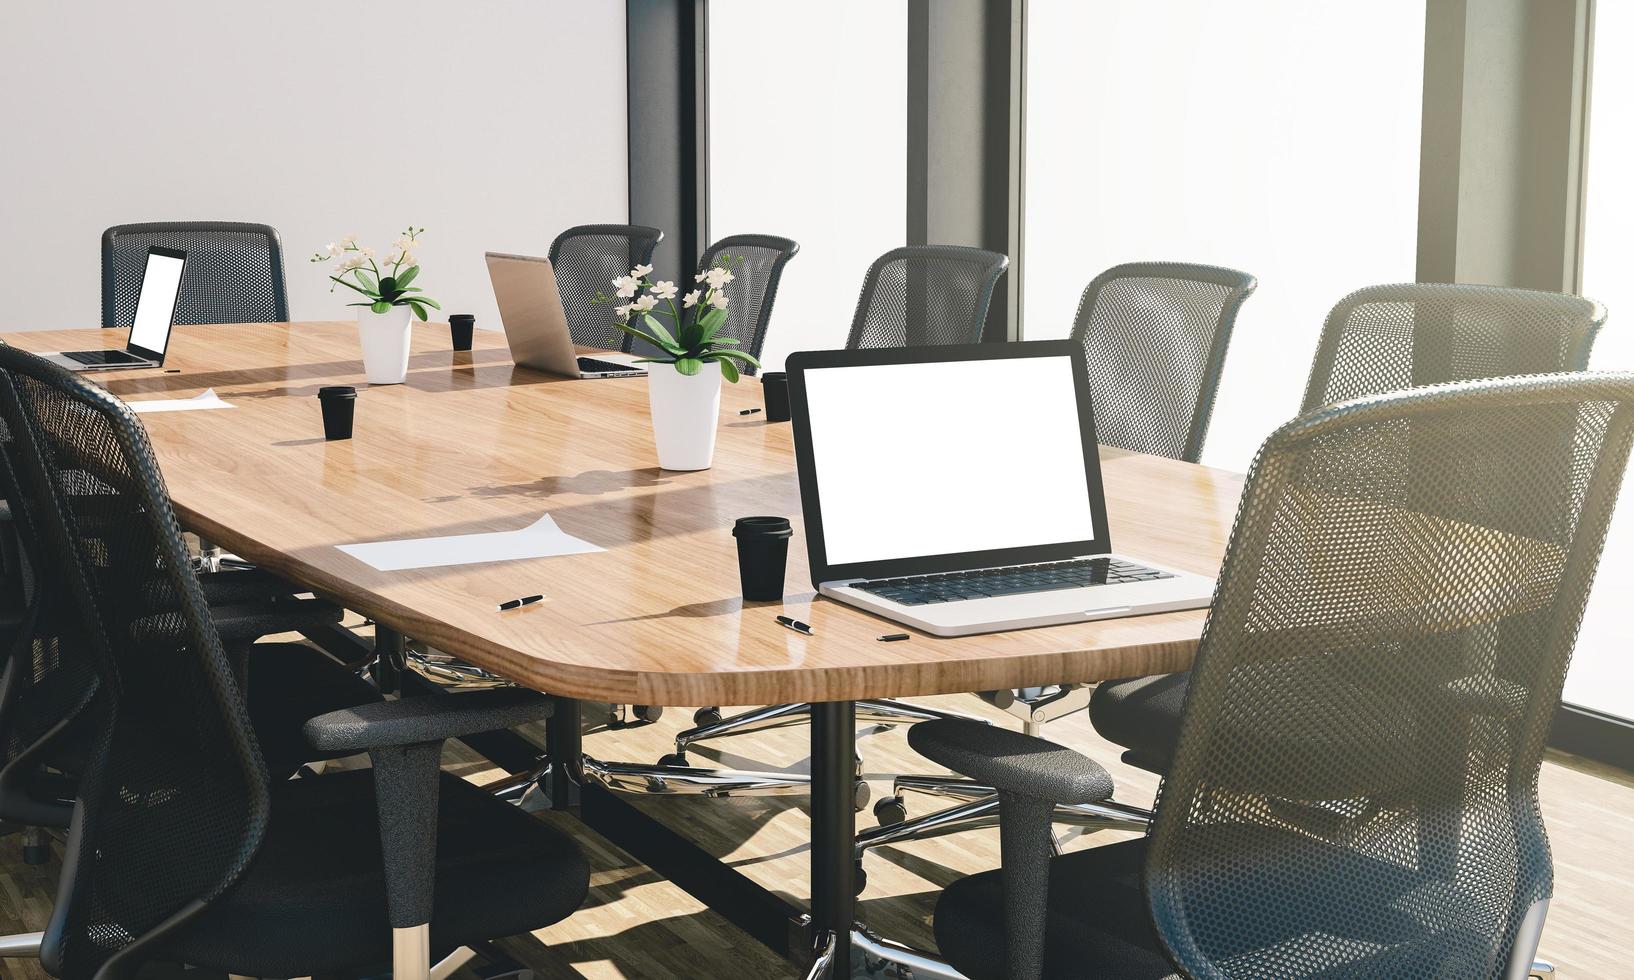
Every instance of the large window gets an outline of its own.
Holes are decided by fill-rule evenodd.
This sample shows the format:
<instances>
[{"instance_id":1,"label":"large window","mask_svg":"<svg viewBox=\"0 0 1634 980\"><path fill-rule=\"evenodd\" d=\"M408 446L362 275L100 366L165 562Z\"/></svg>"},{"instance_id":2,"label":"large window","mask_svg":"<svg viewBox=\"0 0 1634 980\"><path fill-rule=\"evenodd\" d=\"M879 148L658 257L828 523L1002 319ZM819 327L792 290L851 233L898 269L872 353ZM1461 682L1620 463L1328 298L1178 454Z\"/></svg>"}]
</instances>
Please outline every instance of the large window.
<instances>
[{"instance_id":1,"label":"large window","mask_svg":"<svg viewBox=\"0 0 1634 980\"><path fill-rule=\"evenodd\" d=\"M1296 413L1324 314L1341 296L1363 285L1414 280L1425 15L1424 0L1329 5L1301 0L1122 2L1115 0L1031 0L1028 6L1023 332L1028 339L1066 336L1084 286L1103 269L1130 260L1179 260L1230 266L1254 274L1261 284L1239 317L1203 462L1243 470L1266 435Z\"/></svg>"},{"instance_id":2,"label":"large window","mask_svg":"<svg viewBox=\"0 0 1634 980\"><path fill-rule=\"evenodd\" d=\"M711 0L708 6L709 238L739 233L776 234L799 241L802 251L785 267L763 354L768 366L776 369L790 351L843 347L865 271L874 257L904 243L906 224L907 76L907 0L829 0L823 3L767 3L762 0Z\"/></svg>"},{"instance_id":3,"label":"large window","mask_svg":"<svg viewBox=\"0 0 1634 980\"><path fill-rule=\"evenodd\" d=\"M1583 257L1583 293L1604 303L1611 315L1597 342L1591 367L1598 369L1634 370L1634 277L1634 180L1634 66L1625 55L1634 40L1634 6L1623 1L1597 4L1591 86ZM1565 701L1634 720L1634 622L1629 615L1628 598L1634 582L1634 498L1626 484L1600 566L1564 694Z\"/></svg>"}]
</instances>

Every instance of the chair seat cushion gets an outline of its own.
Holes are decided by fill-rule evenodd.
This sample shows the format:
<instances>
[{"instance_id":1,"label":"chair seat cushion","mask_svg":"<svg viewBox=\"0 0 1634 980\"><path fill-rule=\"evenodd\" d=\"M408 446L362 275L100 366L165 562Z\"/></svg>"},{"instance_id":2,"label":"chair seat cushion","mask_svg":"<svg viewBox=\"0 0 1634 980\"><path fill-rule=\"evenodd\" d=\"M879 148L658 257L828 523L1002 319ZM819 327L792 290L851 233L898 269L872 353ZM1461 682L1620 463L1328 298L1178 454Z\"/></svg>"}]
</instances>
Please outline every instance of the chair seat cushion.
<instances>
[{"instance_id":1,"label":"chair seat cushion","mask_svg":"<svg viewBox=\"0 0 1634 980\"><path fill-rule=\"evenodd\" d=\"M1106 681L1096 686L1087 710L1093 727L1105 739L1128 750L1124 761L1160 773L1166 773L1172 760L1179 733L1181 716L1190 677L1188 672Z\"/></svg>"},{"instance_id":2,"label":"chair seat cushion","mask_svg":"<svg viewBox=\"0 0 1634 980\"><path fill-rule=\"evenodd\" d=\"M1141 880L1147 845L1144 838L1074 852L1051 861L1044 977L1049 978L1115 977L1125 980L1155 980L1177 976L1150 923ZM935 908L934 934L942 955L973 980L1006 977L1002 875L997 870L962 878L945 889Z\"/></svg>"},{"instance_id":3,"label":"chair seat cushion","mask_svg":"<svg viewBox=\"0 0 1634 980\"><path fill-rule=\"evenodd\" d=\"M352 770L275 784L267 837L250 870L231 890L167 943L165 956L200 967L245 975L290 976L390 965L391 938L372 770ZM446 772L440 782L432 944L434 953L470 943L529 932L565 918L582 903L587 892L589 866L575 843L537 818Z\"/></svg>"},{"instance_id":4,"label":"chair seat cushion","mask_svg":"<svg viewBox=\"0 0 1634 980\"><path fill-rule=\"evenodd\" d=\"M308 762L331 757L310 747L301 729L308 719L336 710L382 700L376 688L314 647L294 643L265 643L249 646L247 705L269 774L274 780L286 777Z\"/></svg>"},{"instance_id":5,"label":"chair seat cushion","mask_svg":"<svg viewBox=\"0 0 1634 980\"><path fill-rule=\"evenodd\" d=\"M1494 907L1507 908L1486 882L1453 883L1394 860L1386 847L1378 857L1322 841L1302 832L1254 824L1228 823L1188 828L1183 853L1215 856L1171 873L1173 884L1188 894L1185 921L1198 952L1228 976L1357 978L1470 975L1468 964L1487 962L1495 976L1498 951L1486 940ZM1137 980L1177 977L1153 925L1142 883L1149 842L1142 838L1071 853L1051 860L1044 974L1045 978L1114 977ZM1005 976L1001 872L993 871L959 880L945 890L935 910L934 932L944 957L973 980ZM1334 887L1335 882L1367 881L1371 896L1359 907L1353 891Z\"/></svg>"}]
</instances>

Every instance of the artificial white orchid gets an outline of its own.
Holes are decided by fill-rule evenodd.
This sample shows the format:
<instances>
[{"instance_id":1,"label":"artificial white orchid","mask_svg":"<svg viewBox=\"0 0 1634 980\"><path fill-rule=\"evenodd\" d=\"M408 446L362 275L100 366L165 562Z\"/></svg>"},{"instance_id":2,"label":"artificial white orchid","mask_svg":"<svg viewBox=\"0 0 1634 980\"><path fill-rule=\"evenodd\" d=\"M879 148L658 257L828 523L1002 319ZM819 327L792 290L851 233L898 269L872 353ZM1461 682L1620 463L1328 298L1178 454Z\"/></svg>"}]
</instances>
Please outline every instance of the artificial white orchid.
<instances>
[{"instance_id":1,"label":"artificial white orchid","mask_svg":"<svg viewBox=\"0 0 1634 980\"><path fill-rule=\"evenodd\" d=\"M310 261L317 263L338 259L333 273L328 276L334 284L346 287L364 296L367 301L348 304L355 306L368 306L377 314L387 313L395 306L407 306L423 321L428 319L427 308L441 309L440 304L424 294L420 287L410 285L421 271L413 251L425 229L410 226L393 245L395 251L380 264L375 263L373 248L358 244L356 235L348 235L312 255Z\"/></svg>"},{"instance_id":2,"label":"artificial white orchid","mask_svg":"<svg viewBox=\"0 0 1634 980\"><path fill-rule=\"evenodd\" d=\"M738 362L759 368L758 360L747 352L735 349L741 342L737 338L719 336L728 319L729 296L722 289L734 280L733 267L743 263L743 258L722 253L711 267L696 275L694 281L703 285L681 296L680 308L675 302L679 289L673 281L650 281L652 265L641 264L611 281L619 298L635 297L630 303L612 306L617 328L662 350L664 355L640 359L641 363L673 364L681 375L696 376L706 362L719 363L723 379L735 383L740 375ZM612 299L599 293L592 302L612 304ZM667 328L659 317L667 318L671 324ZM631 325L632 319L641 322L642 328Z\"/></svg>"}]
</instances>

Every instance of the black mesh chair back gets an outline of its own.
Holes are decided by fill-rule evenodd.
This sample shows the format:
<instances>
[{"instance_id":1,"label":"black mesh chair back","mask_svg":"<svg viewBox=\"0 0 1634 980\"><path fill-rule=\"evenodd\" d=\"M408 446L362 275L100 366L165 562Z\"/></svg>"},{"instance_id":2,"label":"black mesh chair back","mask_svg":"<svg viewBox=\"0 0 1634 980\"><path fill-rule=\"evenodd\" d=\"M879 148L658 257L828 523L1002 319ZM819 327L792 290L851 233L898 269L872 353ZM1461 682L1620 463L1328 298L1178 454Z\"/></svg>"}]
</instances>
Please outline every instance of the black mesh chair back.
<instances>
[{"instance_id":1,"label":"black mesh chair back","mask_svg":"<svg viewBox=\"0 0 1634 980\"><path fill-rule=\"evenodd\" d=\"M1634 433L1634 374L1564 374L1433 386L1348 402L1291 421L1269 438L1252 468L1194 669L1175 758L1162 790L1148 845L1145 884L1158 934L1187 976L1499 976L1536 906L1551 894L1552 869L1536 791L1542 753Z\"/></svg>"},{"instance_id":2,"label":"black mesh chair back","mask_svg":"<svg viewBox=\"0 0 1634 980\"><path fill-rule=\"evenodd\" d=\"M0 819L26 825L59 826L65 824L65 801L73 796L72 782L52 775L68 768L64 761L84 754L83 727L78 724L96 689L96 673L85 651L89 642L71 597L62 552L43 547L36 514L40 507L52 507L50 495L24 479L19 447L6 420L0 414L0 493L6 498L17 543L24 610L20 626L0 668Z\"/></svg>"},{"instance_id":3,"label":"black mesh chair back","mask_svg":"<svg viewBox=\"0 0 1634 980\"><path fill-rule=\"evenodd\" d=\"M614 304L593 302L598 294L612 295L612 279L627 274L634 266L650 264L653 254L664 233L658 229L643 225L577 225L564 231L552 242L548 255L556 278L571 338L576 345L607 350L627 350L631 338L614 327Z\"/></svg>"},{"instance_id":4,"label":"black mesh chair back","mask_svg":"<svg viewBox=\"0 0 1634 980\"><path fill-rule=\"evenodd\" d=\"M99 681L86 715L94 737L53 914L42 949L42 962L53 975L87 979L105 966L116 973L115 958L154 941L190 918L237 880L261 844L268 813L267 777L242 698L242 678L222 650L144 430L124 403L53 364L8 346L0 349L0 414L15 437L33 437L19 482L53 493L46 547L71 556L68 587L88 640L84 650Z\"/></svg>"},{"instance_id":5,"label":"black mesh chair back","mask_svg":"<svg viewBox=\"0 0 1634 980\"><path fill-rule=\"evenodd\" d=\"M1089 284L1079 305L1072 337L1085 347L1098 439L1101 444L1193 462L1200 459L1237 311L1258 284L1254 277L1232 269L1183 263L1153 262L1124 264L1108 269Z\"/></svg>"},{"instance_id":6,"label":"black mesh chair back","mask_svg":"<svg viewBox=\"0 0 1634 980\"><path fill-rule=\"evenodd\" d=\"M722 289L729 302L727 323L716 335L740 340L742 349L758 359L761 354L783 268L798 252L800 246L790 239L767 235L748 234L726 237L712 244L701 258L698 272L702 272L715 265L720 256L729 256L734 279ZM756 373L754 366L740 363L739 372L751 375ZM682 292L690 291L692 284L681 283Z\"/></svg>"},{"instance_id":7,"label":"black mesh chair back","mask_svg":"<svg viewBox=\"0 0 1634 980\"><path fill-rule=\"evenodd\" d=\"M971 247L937 245L904 247L887 252L873 263L866 274L846 349L861 349L963 344L980 342L996 282L1007 268L1008 258L1002 254Z\"/></svg>"},{"instance_id":8,"label":"black mesh chair back","mask_svg":"<svg viewBox=\"0 0 1634 980\"><path fill-rule=\"evenodd\" d=\"M1343 298L1327 316L1300 411L1306 412L1355 397L1423 385L1484 378L1585 370L1597 332L1606 319L1606 309L1589 299L1556 293L1478 285L1409 283L1366 287Z\"/></svg>"},{"instance_id":9,"label":"black mesh chair back","mask_svg":"<svg viewBox=\"0 0 1634 980\"><path fill-rule=\"evenodd\" d=\"M187 263L176 306L175 324L287 322L289 316L282 248L278 232L268 225L236 222L154 222L110 227L102 235L102 311L104 327L128 327L133 323L148 252L154 246L184 250L187 254Z\"/></svg>"}]
</instances>

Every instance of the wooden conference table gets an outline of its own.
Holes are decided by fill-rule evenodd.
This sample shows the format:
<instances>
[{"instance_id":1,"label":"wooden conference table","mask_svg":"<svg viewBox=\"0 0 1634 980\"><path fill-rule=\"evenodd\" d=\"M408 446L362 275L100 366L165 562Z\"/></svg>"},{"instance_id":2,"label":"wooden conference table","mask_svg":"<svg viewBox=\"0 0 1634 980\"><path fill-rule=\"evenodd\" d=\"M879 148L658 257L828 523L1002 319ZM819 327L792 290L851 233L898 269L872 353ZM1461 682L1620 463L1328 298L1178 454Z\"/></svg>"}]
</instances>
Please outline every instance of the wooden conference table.
<instances>
[{"instance_id":1,"label":"wooden conference table","mask_svg":"<svg viewBox=\"0 0 1634 980\"><path fill-rule=\"evenodd\" d=\"M851 702L859 699L1003 689L1174 671L1188 666L1205 616L1197 611L955 639L915 634L911 642L879 643L897 625L813 595L805 557L790 427L737 411L762 404L755 380L724 386L721 427L712 470L672 473L657 468L643 379L565 380L512 365L500 334L478 330L473 352L451 352L446 326L417 324L407 383L369 388L364 383L354 323L178 326L164 368L86 375L126 400L187 397L213 387L233 410L143 414L180 521L206 539L409 636L560 700L658 705L725 705L821 701L813 716L814 919L817 932L851 923ZM1241 477L1195 465L1104 448L1102 454L1111 533L1117 550L1208 575L1217 572L1241 487ZM383 572L336 549L341 544L521 529L547 512L567 532L606 549L580 555ZM747 603L740 598L732 522L752 513L789 516L795 526L783 603ZM358 385L354 439L325 443L315 392L330 383ZM126 331L91 329L8 334L11 344L36 351L123 346ZM537 592L549 597L542 603L500 614L497 603ZM779 612L813 625L805 637L775 623ZM1027 487L1015 487L1016 506L1026 506ZM891 419L858 422L885 432ZM844 837L844 861L829 852Z\"/></svg>"}]
</instances>

